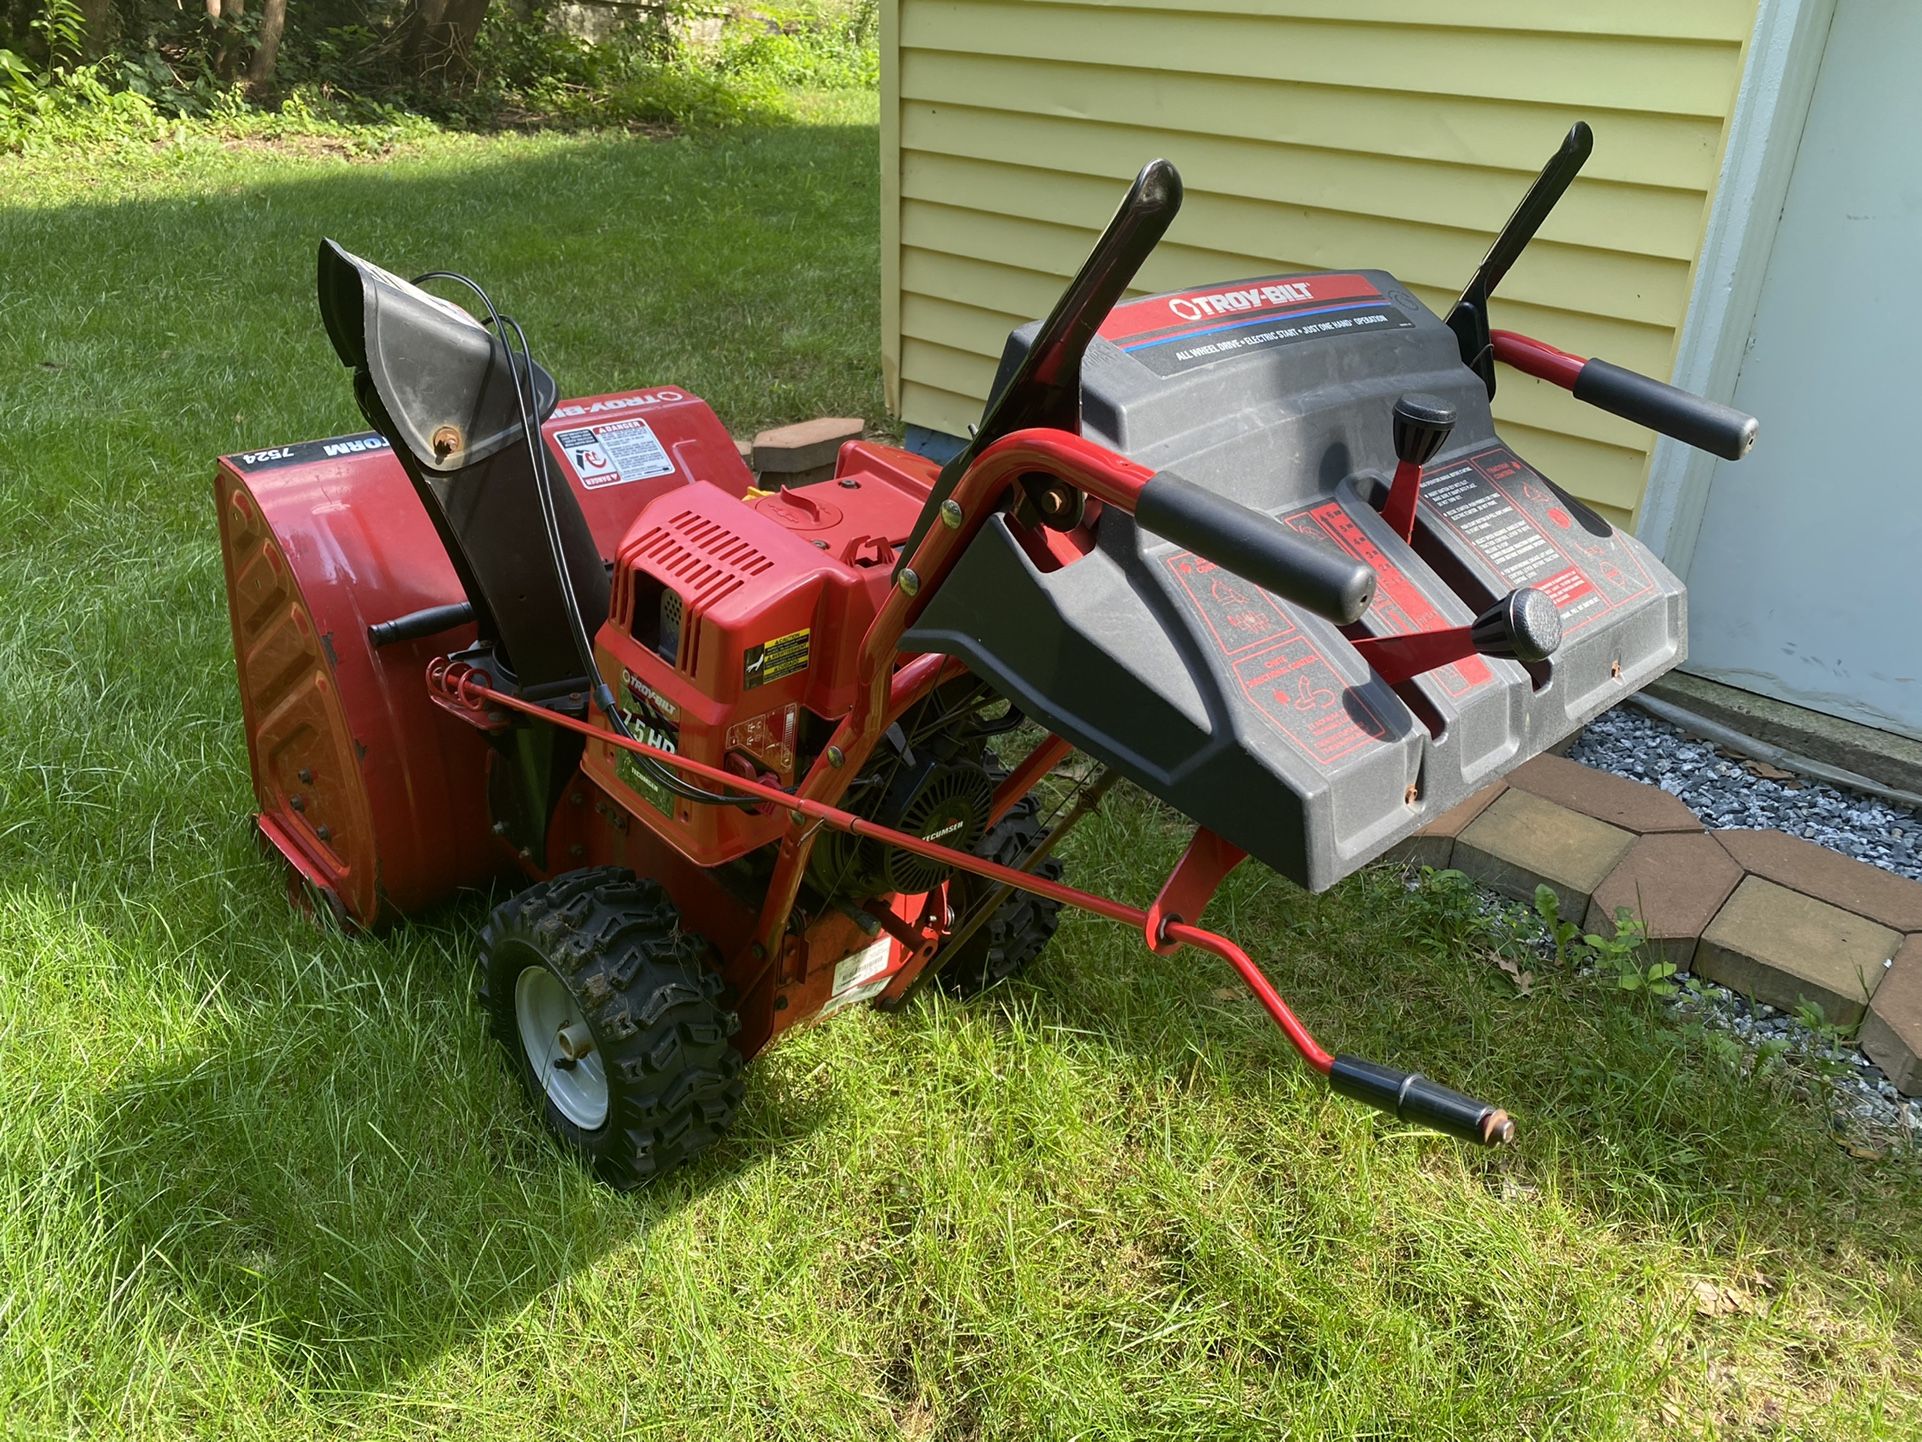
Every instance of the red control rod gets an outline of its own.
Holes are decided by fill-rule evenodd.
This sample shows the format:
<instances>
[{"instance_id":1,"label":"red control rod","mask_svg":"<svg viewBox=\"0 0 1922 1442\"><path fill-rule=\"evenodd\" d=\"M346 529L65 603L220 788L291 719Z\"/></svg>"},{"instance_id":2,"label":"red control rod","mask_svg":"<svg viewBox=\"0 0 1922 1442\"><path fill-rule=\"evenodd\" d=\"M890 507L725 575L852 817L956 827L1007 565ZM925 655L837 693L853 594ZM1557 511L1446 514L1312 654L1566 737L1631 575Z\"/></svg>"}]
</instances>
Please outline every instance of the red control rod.
<instances>
[{"instance_id":1,"label":"red control rod","mask_svg":"<svg viewBox=\"0 0 1922 1442\"><path fill-rule=\"evenodd\" d=\"M658 761L704 780L765 801L849 834L869 838L1006 886L1087 910L1146 932L1150 917L1147 911L893 829L816 800L747 779L687 757L623 737L491 687L484 672L439 657L427 667L429 689L472 711L494 704ZM1184 922L1170 922L1161 930L1165 939L1207 950L1233 967L1307 1063L1325 1076L1333 1068L1334 1057L1323 1049L1243 949L1227 938Z\"/></svg>"},{"instance_id":2,"label":"red control rod","mask_svg":"<svg viewBox=\"0 0 1922 1442\"><path fill-rule=\"evenodd\" d=\"M513 710L654 759L708 781L789 809L800 817L916 854L1008 887L1036 894L1104 916L1168 943L1195 946L1229 963L1309 1066L1326 1078L1333 1090L1402 1119L1489 1147L1512 1142L1516 1126L1505 1111L1435 1083L1424 1076L1323 1049L1243 949L1227 937L1169 916L1164 905L1150 912L874 823L823 802L783 791L601 729L495 689L472 667L440 657L426 669L429 687L455 705L477 710L491 704ZM1212 878L1218 869L1223 875L1237 853L1230 847L1199 868Z\"/></svg>"}]
</instances>

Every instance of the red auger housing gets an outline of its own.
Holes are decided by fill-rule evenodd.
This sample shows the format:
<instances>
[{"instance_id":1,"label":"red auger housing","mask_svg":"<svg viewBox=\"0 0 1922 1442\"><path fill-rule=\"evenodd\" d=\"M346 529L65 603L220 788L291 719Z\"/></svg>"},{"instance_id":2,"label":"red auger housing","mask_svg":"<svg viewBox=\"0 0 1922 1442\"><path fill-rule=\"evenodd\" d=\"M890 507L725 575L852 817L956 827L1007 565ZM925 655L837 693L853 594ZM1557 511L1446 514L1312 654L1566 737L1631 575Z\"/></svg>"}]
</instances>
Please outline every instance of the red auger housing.
<instances>
[{"instance_id":1,"label":"red auger housing","mask_svg":"<svg viewBox=\"0 0 1922 1442\"><path fill-rule=\"evenodd\" d=\"M763 492L710 408L676 387L564 401L514 325L471 280L486 321L327 242L320 251L320 310L371 431L222 458L215 494L260 830L306 896L344 924L369 928L511 877L528 886L498 906L482 937L481 993L494 1027L551 1127L615 1183L645 1181L706 1145L740 1105L739 1067L783 1030L861 1000L896 1007L929 978L965 994L1032 960L1065 903L1135 928L1153 951L1195 946L1231 964L1306 1061L1343 1093L1480 1143L1512 1137L1508 1115L1409 1073L1323 1050L1240 946L1198 924L1219 882L1249 856L1315 889L1330 885L1681 658L1683 589L1646 550L1532 468L1496 436L1488 406L1498 357L1652 426L1733 455L1753 441L1753 420L1628 373L1487 328L1488 295L1588 153L1579 125L1537 181L1446 320L1383 271L1265 277L1124 301L1127 286L1180 207L1180 179L1165 161L1148 165L1050 317L1012 336L982 425L945 467L877 442L848 443L828 482ZM1113 900L1064 884L1057 844L1124 777L1197 820L1187 854L1153 899Z\"/></svg>"}]
</instances>

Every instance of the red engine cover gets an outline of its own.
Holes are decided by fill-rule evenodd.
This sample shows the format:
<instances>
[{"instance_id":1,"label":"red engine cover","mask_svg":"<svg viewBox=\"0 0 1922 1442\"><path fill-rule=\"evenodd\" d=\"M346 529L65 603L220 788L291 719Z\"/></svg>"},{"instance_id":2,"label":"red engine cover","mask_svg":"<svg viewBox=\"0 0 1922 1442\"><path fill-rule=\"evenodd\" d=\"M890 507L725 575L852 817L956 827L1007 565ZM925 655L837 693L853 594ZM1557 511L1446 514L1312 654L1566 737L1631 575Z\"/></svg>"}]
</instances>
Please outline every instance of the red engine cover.
<instances>
[{"instance_id":1,"label":"red engine cover","mask_svg":"<svg viewBox=\"0 0 1922 1442\"><path fill-rule=\"evenodd\" d=\"M612 613L596 644L604 678L623 702L636 736L695 759L787 785L794 780L798 748L808 715L836 720L853 706L857 647L892 584L892 568L938 473L932 462L892 448L857 442L843 448L834 481L777 493L750 492L746 504L720 487L661 482L623 539L616 560ZM636 815L703 866L715 866L779 838L787 817L691 803L672 796L626 754L613 747L589 744L583 769Z\"/></svg>"}]
</instances>

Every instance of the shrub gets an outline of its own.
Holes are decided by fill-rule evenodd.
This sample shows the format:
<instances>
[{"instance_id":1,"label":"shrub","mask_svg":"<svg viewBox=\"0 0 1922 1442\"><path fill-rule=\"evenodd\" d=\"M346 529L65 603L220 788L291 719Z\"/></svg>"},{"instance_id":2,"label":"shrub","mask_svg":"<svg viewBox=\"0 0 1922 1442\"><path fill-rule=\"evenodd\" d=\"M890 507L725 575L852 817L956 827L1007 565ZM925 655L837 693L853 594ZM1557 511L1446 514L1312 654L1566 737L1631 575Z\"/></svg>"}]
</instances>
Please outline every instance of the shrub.
<instances>
[{"instance_id":1,"label":"shrub","mask_svg":"<svg viewBox=\"0 0 1922 1442\"><path fill-rule=\"evenodd\" d=\"M89 36L75 0L17 0L13 11L0 10L0 149L112 139L148 139L185 129L258 135L346 131L424 123L479 126L713 128L780 116L794 90L857 90L877 83L876 0L821 0L788 8L728 15L717 39L695 41L690 21L714 13L690 0L667 0L595 42L560 25L548 0L493 4L470 40L429 63L415 25L416 7L393 0L308 0L291 13L266 79L242 80L264 40L267 0L225 20L174 0L119 0L110 45L89 64L78 63L82 53L101 51L101 37Z\"/></svg>"}]
</instances>

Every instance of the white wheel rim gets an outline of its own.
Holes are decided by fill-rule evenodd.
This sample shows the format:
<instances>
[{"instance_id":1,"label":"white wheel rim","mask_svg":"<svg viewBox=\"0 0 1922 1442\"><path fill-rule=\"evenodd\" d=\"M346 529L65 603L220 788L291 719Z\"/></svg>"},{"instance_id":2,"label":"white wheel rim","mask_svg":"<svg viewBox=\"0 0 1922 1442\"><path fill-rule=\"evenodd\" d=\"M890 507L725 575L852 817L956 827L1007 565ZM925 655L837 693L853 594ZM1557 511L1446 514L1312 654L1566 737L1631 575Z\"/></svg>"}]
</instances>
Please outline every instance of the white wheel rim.
<instances>
[{"instance_id":1,"label":"white wheel rim","mask_svg":"<svg viewBox=\"0 0 1922 1442\"><path fill-rule=\"evenodd\" d=\"M562 1045L562 1032L573 1031L576 1036L587 1029L586 1018L563 983L546 965L534 964L522 970L515 984L515 1005L517 1025L528 1063L551 1103L572 1125L589 1132L606 1123L609 1109L608 1086L598 1045L570 1065Z\"/></svg>"}]
</instances>

